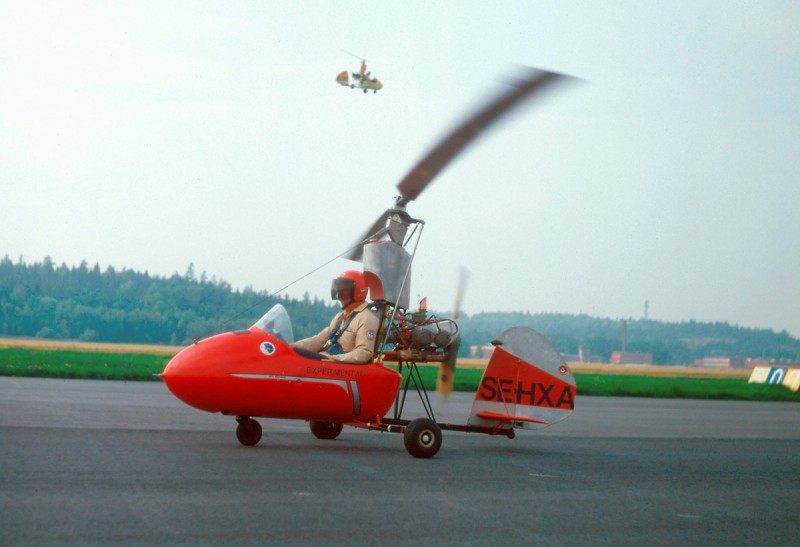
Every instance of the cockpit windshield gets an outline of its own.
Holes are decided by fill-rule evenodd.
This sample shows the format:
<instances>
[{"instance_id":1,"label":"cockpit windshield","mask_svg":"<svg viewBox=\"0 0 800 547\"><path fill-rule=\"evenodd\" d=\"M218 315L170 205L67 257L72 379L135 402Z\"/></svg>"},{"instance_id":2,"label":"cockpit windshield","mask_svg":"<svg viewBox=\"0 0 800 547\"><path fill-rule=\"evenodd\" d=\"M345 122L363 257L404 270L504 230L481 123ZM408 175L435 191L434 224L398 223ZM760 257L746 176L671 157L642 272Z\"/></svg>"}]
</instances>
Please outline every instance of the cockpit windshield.
<instances>
[{"instance_id":1,"label":"cockpit windshield","mask_svg":"<svg viewBox=\"0 0 800 547\"><path fill-rule=\"evenodd\" d=\"M292 326L288 313L284 307L280 304L276 304L263 316L253 325L260 329L279 338L285 343L290 344L294 342Z\"/></svg>"}]
</instances>

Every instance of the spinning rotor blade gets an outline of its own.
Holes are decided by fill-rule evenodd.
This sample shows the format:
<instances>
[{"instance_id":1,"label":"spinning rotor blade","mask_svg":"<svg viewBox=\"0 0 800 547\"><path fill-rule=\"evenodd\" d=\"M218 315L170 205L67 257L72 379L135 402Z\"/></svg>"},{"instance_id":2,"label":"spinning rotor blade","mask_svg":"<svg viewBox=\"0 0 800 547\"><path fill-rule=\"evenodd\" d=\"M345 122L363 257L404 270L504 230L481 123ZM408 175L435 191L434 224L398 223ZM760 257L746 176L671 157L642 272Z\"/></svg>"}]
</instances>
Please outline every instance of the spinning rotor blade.
<instances>
[{"instance_id":1,"label":"spinning rotor blade","mask_svg":"<svg viewBox=\"0 0 800 547\"><path fill-rule=\"evenodd\" d=\"M445 168L447 164L489 127L526 99L543 90L553 83L570 77L561 74L528 68L526 77L510 81L511 88L493 99L477 112L453 130L435 147L413 167L397 185L400 194L396 201L396 208L403 209L411 201L415 200L441 171ZM376 233L384 226L387 214L383 213L358 241L362 242ZM360 244L344 258L360 262L363 251Z\"/></svg>"},{"instance_id":2,"label":"spinning rotor blade","mask_svg":"<svg viewBox=\"0 0 800 547\"><path fill-rule=\"evenodd\" d=\"M341 51L358 59L364 60L365 63L364 57L362 56L357 55L347 50L341 49Z\"/></svg>"},{"instance_id":3,"label":"spinning rotor blade","mask_svg":"<svg viewBox=\"0 0 800 547\"><path fill-rule=\"evenodd\" d=\"M418 163L409 172L397 185L401 195L397 203L397 207L403 207L409 202L415 200L445 166L483 132L525 99L545 88L550 84L567 77L557 73L528 69L530 71L526 78L512 82L512 88L501 94L456 128Z\"/></svg>"}]
</instances>

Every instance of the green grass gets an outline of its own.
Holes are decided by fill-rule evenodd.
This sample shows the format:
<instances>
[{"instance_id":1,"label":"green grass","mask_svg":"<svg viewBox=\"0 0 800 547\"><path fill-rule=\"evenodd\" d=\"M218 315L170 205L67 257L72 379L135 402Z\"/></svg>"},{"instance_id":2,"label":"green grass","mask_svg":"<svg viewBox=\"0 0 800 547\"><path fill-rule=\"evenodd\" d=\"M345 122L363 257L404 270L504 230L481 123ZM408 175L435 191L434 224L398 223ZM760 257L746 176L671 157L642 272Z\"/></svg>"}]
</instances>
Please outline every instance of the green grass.
<instances>
[{"instance_id":1,"label":"green grass","mask_svg":"<svg viewBox=\"0 0 800 547\"><path fill-rule=\"evenodd\" d=\"M0 375L22 377L41 377L71 379L145 380L158 380L152 375L161 373L170 357L142 354L80 352L74 351L48 351L10 348L12 349L0 349Z\"/></svg>"},{"instance_id":2,"label":"green grass","mask_svg":"<svg viewBox=\"0 0 800 547\"><path fill-rule=\"evenodd\" d=\"M171 357L143 354L17 349L0 349L0 375L6 376L143 381L158 380L152 375L161 373ZM604 374L575 374L578 395L655 397L664 398L686 398L800 402L800 392L793 392L780 385L750 384L741 379L675 378ZM464 368L457 370L454 383L454 391L475 392L484 371ZM420 375L427 390L434 390L439 366L419 366Z\"/></svg>"},{"instance_id":3,"label":"green grass","mask_svg":"<svg viewBox=\"0 0 800 547\"><path fill-rule=\"evenodd\" d=\"M800 402L800 391L794 392L781 385L749 384L746 379L692 378L684 377L659 377L600 374L575 374L578 394L605 396L628 396L670 398L715 399L763 401L785 401Z\"/></svg>"},{"instance_id":4,"label":"green grass","mask_svg":"<svg viewBox=\"0 0 800 547\"><path fill-rule=\"evenodd\" d=\"M766 401L787 401L800 402L800 391L794 392L781 385L748 384L747 380L739 379L684 378L602 374L583 374L577 373L575 377L578 395L611 396L626 396L668 398L714 399ZM454 381L454 390L472 392L476 390L484 371L476 369L458 369ZM434 389L439 368L435 367L419 367L423 383L428 390Z\"/></svg>"}]
</instances>

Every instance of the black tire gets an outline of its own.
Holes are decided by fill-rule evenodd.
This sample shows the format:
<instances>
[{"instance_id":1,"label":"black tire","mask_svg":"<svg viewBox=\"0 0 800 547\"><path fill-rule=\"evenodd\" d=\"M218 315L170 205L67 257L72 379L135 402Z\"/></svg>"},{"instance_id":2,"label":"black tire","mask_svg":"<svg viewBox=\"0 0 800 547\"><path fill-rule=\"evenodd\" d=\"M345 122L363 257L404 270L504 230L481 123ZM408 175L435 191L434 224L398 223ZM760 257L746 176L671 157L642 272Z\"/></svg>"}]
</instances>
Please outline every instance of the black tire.
<instances>
[{"instance_id":1,"label":"black tire","mask_svg":"<svg viewBox=\"0 0 800 547\"><path fill-rule=\"evenodd\" d=\"M238 423L236 434L238 440L242 445L249 446L255 446L261 440L262 434L262 429L258 421L248 417L246 417L237 419Z\"/></svg>"},{"instance_id":2,"label":"black tire","mask_svg":"<svg viewBox=\"0 0 800 547\"><path fill-rule=\"evenodd\" d=\"M321 421L312 421L309 422L310 429L314 436L319 439L330 440L337 438L343 429L343 424L335 422Z\"/></svg>"},{"instance_id":3,"label":"black tire","mask_svg":"<svg viewBox=\"0 0 800 547\"><path fill-rule=\"evenodd\" d=\"M416 458L431 458L437 454L442 444L442 433L440 428L433 420L426 418L417 418L409 423L404 433L404 444L409 454Z\"/></svg>"}]
</instances>

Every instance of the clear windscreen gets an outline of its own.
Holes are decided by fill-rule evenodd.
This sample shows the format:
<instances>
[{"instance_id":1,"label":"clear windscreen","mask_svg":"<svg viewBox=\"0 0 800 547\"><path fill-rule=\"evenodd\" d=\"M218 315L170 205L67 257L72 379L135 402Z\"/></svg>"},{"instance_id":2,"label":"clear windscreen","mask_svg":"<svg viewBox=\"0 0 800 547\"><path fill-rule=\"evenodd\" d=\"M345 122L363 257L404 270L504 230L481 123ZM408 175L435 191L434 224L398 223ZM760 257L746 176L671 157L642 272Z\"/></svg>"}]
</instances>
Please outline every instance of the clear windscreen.
<instances>
[{"instance_id":1,"label":"clear windscreen","mask_svg":"<svg viewBox=\"0 0 800 547\"><path fill-rule=\"evenodd\" d=\"M280 304L276 304L254 324L255 327L275 336L284 342L290 344L294 342L292 326L288 313L284 307Z\"/></svg>"}]
</instances>

